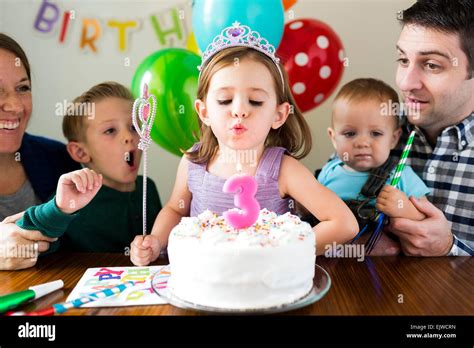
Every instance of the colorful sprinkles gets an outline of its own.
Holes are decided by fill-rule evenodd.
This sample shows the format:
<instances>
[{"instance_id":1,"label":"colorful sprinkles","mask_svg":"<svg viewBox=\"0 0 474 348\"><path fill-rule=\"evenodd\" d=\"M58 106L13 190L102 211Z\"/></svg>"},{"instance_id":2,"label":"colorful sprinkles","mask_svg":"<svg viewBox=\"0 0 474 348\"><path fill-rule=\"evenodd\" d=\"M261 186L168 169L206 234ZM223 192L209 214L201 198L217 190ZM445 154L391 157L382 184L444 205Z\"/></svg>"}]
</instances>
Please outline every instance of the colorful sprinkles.
<instances>
[{"instance_id":1,"label":"colorful sprinkles","mask_svg":"<svg viewBox=\"0 0 474 348\"><path fill-rule=\"evenodd\" d=\"M313 232L311 228L305 228L300 225L308 223L300 221L298 216L288 213L281 215L263 208L256 223L252 226L242 229L235 229L227 224L224 217L208 210L205 211L196 217L191 217L183 218L178 226L173 230L173 234L177 237L186 238L197 238L202 240L207 239L215 243L232 242L243 240L249 245L272 246L277 246L285 240L299 240L303 241L311 235L313 238Z\"/></svg>"}]
</instances>

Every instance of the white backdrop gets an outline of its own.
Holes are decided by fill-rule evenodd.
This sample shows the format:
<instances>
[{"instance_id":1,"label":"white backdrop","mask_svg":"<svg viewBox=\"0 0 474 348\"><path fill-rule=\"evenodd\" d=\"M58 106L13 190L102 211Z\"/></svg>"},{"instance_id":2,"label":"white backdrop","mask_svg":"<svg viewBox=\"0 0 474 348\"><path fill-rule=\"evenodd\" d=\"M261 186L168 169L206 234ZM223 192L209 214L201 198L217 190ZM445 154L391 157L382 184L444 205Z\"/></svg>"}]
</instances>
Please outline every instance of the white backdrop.
<instances>
[{"instance_id":1,"label":"white backdrop","mask_svg":"<svg viewBox=\"0 0 474 348\"><path fill-rule=\"evenodd\" d=\"M56 104L71 100L93 85L106 80L115 80L129 87L136 68L143 59L154 51L170 46L185 47L185 38L191 30L191 4L189 0L80 0L48 0L59 8L60 12L75 10L75 19L71 20L64 44L59 43L61 19L57 22L51 33L42 33L33 27L42 2L38 0L0 0L0 31L12 36L22 45L28 55L32 69L33 91L33 115L27 130L31 133L65 141L61 129L61 118L55 114ZM415 0L300 0L291 8L294 18L314 18L327 23L339 36L344 46L348 63L338 88L352 79L362 77L373 77L381 79L395 87L396 52L395 45L401 28L396 18L398 11L408 8ZM326 131L330 123L330 107L335 93L323 104L305 114L313 133L313 151L302 162L311 170L322 167L333 150ZM172 191L179 158L154 145L149 150L149 174L157 185L164 204ZM171 26L169 11L172 7L181 9L184 38L181 42L176 35L170 35L165 46L160 45L153 30L149 15L155 15L163 27ZM90 49L80 50L80 41L83 18L95 18L100 20L102 33L97 42L97 52L93 53ZM128 49L124 52L119 51L117 30L107 26L107 21L112 19L121 20L139 20L140 27L127 36ZM287 11L285 21L290 21Z\"/></svg>"}]
</instances>

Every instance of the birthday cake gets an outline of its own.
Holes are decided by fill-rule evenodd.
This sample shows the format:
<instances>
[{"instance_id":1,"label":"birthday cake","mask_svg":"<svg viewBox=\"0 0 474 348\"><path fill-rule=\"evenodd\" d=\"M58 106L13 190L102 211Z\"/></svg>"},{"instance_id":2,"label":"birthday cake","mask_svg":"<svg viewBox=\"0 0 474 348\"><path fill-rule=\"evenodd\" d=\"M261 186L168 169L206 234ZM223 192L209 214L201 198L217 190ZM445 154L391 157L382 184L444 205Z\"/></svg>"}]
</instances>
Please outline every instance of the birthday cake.
<instances>
[{"instance_id":1,"label":"birthday cake","mask_svg":"<svg viewBox=\"0 0 474 348\"><path fill-rule=\"evenodd\" d=\"M169 237L168 252L171 270L171 276L168 282L169 291L182 300L204 306L233 309L255 309L279 306L297 301L309 293L312 288L316 258L314 233L310 225L289 213L281 215L262 209L255 224L247 228L235 229L227 224L224 218L207 210L196 217L186 217L173 229Z\"/></svg>"}]
</instances>

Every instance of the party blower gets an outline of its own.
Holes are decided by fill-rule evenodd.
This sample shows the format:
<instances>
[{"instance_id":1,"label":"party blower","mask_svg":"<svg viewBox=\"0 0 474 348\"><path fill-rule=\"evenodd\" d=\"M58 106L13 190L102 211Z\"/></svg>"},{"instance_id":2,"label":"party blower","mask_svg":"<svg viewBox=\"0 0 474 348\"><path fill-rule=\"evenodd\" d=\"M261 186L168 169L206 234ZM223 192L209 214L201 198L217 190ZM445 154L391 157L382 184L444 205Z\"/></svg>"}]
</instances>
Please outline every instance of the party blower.
<instances>
[{"instance_id":1,"label":"party blower","mask_svg":"<svg viewBox=\"0 0 474 348\"><path fill-rule=\"evenodd\" d=\"M62 288L64 284L62 280L57 280L50 282L46 283L29 287L27 290L17 292L6 295L0 297L0 313L4 313L17 307L24 303L35 300L46 295L55 291Z\"/></svg>"}]
</instances>

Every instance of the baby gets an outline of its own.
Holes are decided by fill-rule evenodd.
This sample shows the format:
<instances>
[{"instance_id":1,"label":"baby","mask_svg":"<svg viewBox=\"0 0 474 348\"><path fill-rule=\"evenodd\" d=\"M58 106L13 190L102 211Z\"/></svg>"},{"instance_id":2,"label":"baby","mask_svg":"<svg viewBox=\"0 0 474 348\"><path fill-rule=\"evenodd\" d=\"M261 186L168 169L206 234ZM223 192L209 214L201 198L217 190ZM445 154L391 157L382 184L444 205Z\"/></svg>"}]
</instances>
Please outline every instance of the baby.
<instances>
[{"instance_id":1,"label":"baby","mask_svg":"<svg viewBox=\"0 0 474 348\"><path fill-rule=\"evenodd\" d=\"M353 80L342 87L334 100L332 116L332 126L328 128L328 133L338 156L326 163L318 177L319 182L330 189L346 202L353 200L363 200L368 198L361 195L361 190L369 177L369 172L384 165L389 158L391 150L395 148L401 135L401 130L398 117L391 106L398 106L398 95L392 88L380 80L367 78ZM376 199L369 200L368 205L373 206L389 217L402 217L420 221L425 216L409 201L408 196L414 196L423 200L430 191L421 179L414 172L411 167L406 166L401 176L398 188L389 185L394 173L394 168L387 179L386 184L378 194ZM386 253L398 253L399 247L384 235L373 255L384 248Z\"/></svg>"}]
</instances>

